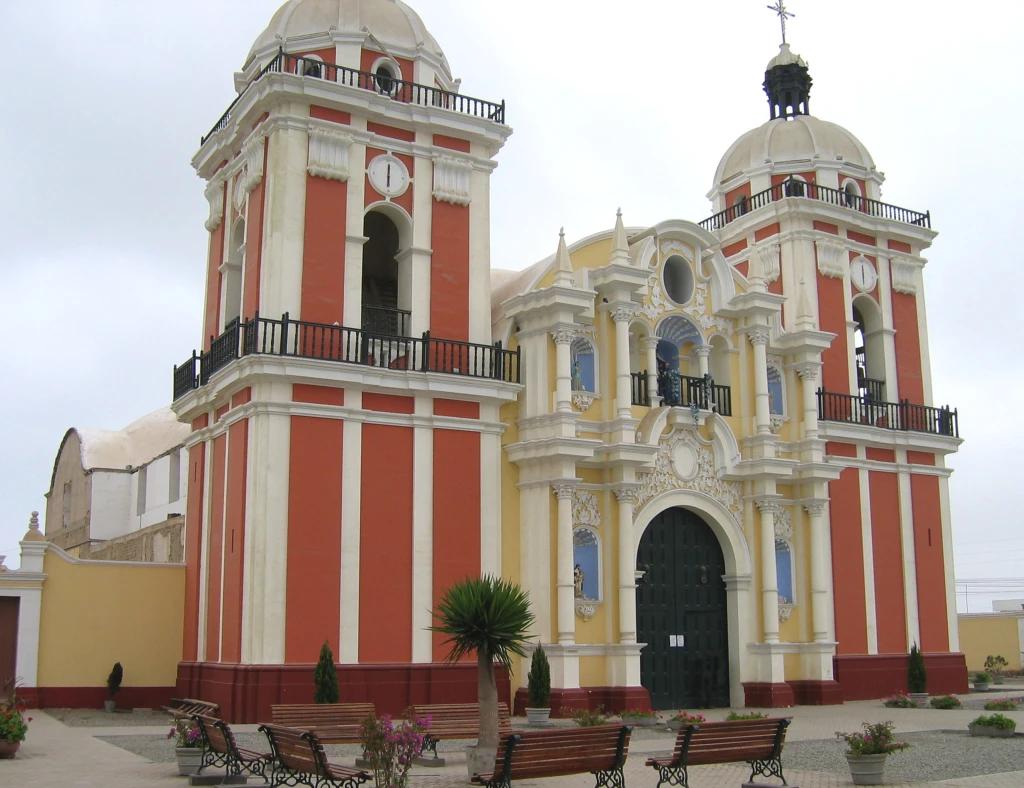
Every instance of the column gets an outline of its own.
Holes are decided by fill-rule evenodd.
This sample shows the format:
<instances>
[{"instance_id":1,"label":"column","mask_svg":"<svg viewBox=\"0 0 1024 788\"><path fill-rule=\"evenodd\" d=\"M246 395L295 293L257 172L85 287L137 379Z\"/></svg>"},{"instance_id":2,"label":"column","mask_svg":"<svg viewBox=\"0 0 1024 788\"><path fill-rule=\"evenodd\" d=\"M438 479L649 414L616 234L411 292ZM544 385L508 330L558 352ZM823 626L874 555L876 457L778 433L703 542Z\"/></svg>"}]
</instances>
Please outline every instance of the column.
<instances>
[{"instance_id":1,"label":"column","mask_svg":"<svg viewBox=\"0 0 1024 788\"><path fill-rule=\"evenodd\" d=\"M708 375L710 371L709 363L709 359L711 352L711 345L700 345L695 349L698 357L700 376Z\"/></svg>"},{"instance_id":2,"label":"column","mask_svg":"<svg viewBox=\"0 0 1024 788\"><path fill-rule=\"evenodd\" d=\"M780 504L770 499L760 499L755 502L760 512L760 542L762 582L763 625L764 643L779 643L778 597L775 546L775 516L780 510Z\"/></svg>"},{"instance_id":3,"label":"column","mask_svg":"<svg viewBox=\"0 0 1024 788\"><path fill-rule=\"evenodd\" d=\"M804 503L803 506L810 519L811 592L813 637L816 642L827 642L832 640L829 623L829 615L832 608L831 589L829 578L828 533L828 524L826 520L827 500L815 499Z\"/></svg>"},{"instance_id":4,"label":"column","mask_svg":"<svg viewBox=\"0 0 1024 788\"><path fill-rule=\"evenodd\" d=\"M760 435L766 435L771 433L768 383L767 370L767 345L769 338L769 330L767 326L753 326L746 329L747 335L754 349L754 375L756 432Z\"/></svg>"},{"instance_id":5,"label":"column","mask_svg":"<svg viewBox=\"0 0 1024 788\"><path fill-rule=\"evenodd\" d=\"M573 573L574 565L572 523L572 506L574 485L570 484L555 484L552 489L557 499L557 527L556 578L557 620L558 644L563 645L572 645L575 641L575 619L574 578Z\"/></svg>"},{"instance_id":6,"label":"column","mask_svg":"<svg viewBox=\"0 0 1024 788\"><path fill-rule=\"evenodd\" d=\"M571 396L571 344L576 336L576 332L569 329L559 329L552 332L552 336L556 347L556 412L567 413L572 411Z\"/></svg>"},{"instance_id":7,"label":"column","mask_svg":"<svg viewBox=\"0 0 1024 788\"><path fill-rule=\"evenodd\" d=\"M797 373L801 380L801 391L803 415L804 439L813 439L818 437L818 418L817 385L820 366L820 362L808 362L799 364L795 368Z\"/></svg>"},{"instance_id":8,"label":"column","mask_svg":"<svg viewBox=\"0 0 1024 788\"><path fill-rule=\"evenodd\" d=\"M633 526L634 508L638 495L636 487L621 487L614 490L618 503L618 544L619 608L619 643L632 644L637 642L636 619L635 551Z\"/></svg>"},{"instance_id":9,"label":"column","mask_svg":"<svg viewBox=\"0 0 1024 788\"><path fill-rule=\"evenodd\" d=\"M650 407L656 407L660 405L661 398L658 394L658 374L657 347L660 340L657 336L647 336L642 339L642 345L645 352L647 375L647 384L649 403Z\"/></svg>"},{"instance_id":10,"label":"column","mask_svg":"<svg viewBox=\"0 0 1024 788\"><path fill-rule=\"evenodd\" d=\"M620 418L627 418L631 416L631 405L632 401L629 348L629 323L635 313L633 307L617 306L610 313L615 326L616 390L616 415Z\"/></svg>"}]
</instances>

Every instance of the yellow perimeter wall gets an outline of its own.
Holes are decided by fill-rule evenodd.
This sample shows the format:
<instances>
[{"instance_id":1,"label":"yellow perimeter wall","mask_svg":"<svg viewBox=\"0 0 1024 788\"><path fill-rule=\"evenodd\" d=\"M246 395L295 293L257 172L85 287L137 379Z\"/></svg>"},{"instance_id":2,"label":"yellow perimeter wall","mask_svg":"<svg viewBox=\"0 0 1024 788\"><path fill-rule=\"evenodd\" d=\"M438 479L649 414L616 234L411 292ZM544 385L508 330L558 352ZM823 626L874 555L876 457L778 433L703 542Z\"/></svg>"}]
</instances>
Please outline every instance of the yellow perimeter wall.
<instances>
[{"instance_id":1,"label":"yellow perimeter wall","mask_svg":"<svg viewBox=\"0 0 1024 788\"><path fill-rule=\"evenodd\" d=\"M1024 616L1017 614L989 613L972 615L964 614L958 616L960 647L966 658L966 664L969 671L983 671L987 655L1000 655L1008 661L1008 670L1022 670L1022 650L1024 646L1022 642L1021 631L1024 626Z\"/></svg>"},{"instance_id":2,"label":"yellow perimeter wall","mask_svg":"<svg viewBox=\"0 0 1024 788\"><path fill-rule=\"evenodd\" d=\"M124 563L101 561L79 561L50 546L44 558L45 579L42 590L38 674L38 687L105 687L107 677L115 662L121 662L124 669L123 687L172 687L176 684L177 663L181 660L185 569L182 565Z\"/></svg>"}]
</instances>

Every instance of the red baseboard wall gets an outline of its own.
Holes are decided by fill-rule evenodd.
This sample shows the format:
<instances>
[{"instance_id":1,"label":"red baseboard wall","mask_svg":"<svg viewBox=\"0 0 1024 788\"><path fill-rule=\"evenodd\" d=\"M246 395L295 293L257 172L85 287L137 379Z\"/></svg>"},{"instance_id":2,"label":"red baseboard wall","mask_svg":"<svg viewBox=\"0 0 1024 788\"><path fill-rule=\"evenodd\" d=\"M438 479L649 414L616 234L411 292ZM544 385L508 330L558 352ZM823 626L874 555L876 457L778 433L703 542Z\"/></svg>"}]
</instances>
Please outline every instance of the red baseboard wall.
<instances>
[{"instance_id":1,"label":"red baseboard wall","mask_svg":"<svg viewBox=\"0 0 1024 788\"><path fill-rule=\"evenodd\" d=\"M834 657L834 677L842 688L844 701L882 698L896 693L907 691L908 654L891 654L887 655L847 655ZM925 653L924 658L927 675L927 690L931 695L962 693L969 691L965 659L963 653Z\"/></svg>"},{"instance_id":2,"label":"red baseboard wall","mask_svg":"<svg viewBox=\"0 0 1024 788\"><path fill-rule=\"evenodd\" d=\"M552 689L550 698L551 716L555 718L571 717L574 712L580 709L601 710L611 713L615 713L628 709L637 709L648 710L652 708L649 693L645 687L588 687L571 690ZM524 716L528 701L528 693L526 688L519 688L515 694L513 714L517 716Z\"/></svg>"},{"instance_id":3,"label":"red baseboard wall","mask_svg":"<svg viewBox=\"0 0 1024 788\"><path fill-rule=\"evenodd\" d=\"M218 703L225 719L234 723L250 723L270 721L270 705L285 703L313 703L313 680L314 664L274 665L249 665L181 662L178 667L177 696L199 698ZM337 665L340 698L342 702L373 702L378 713L399 715L411 704L477 702L477 669L475 663L423 663L416 664ZM499 701L510 702L510 682L507 672L496 667Z\"/></svg>"},{"instance_id":4,"label":"red baseboard wall","mask_svg":"<svg viewBox=\"0 0 1024 788\"><path fill-rule=\"evenodd\" d=\"M19 688L18 697L30 707L37 708L102 708L108 696L106 686L99 687L49 687ZM122 687L115 697L116 705L122 708L157 708L167 704L170 699L176 696L175 687Z\"/></svg>"},{"instance_id":5,"label":"red baseboard wall","mask_svg":"<svg viewBox=\"0 0 1024 788\"><path fill-rule=\"evenodd\" d=\"M793 688L787 683L752 682L743 684L744 692L744 704L749 707L772 708L782 708L794 705L795 697Z\"/></svg>"},{"instance_id":6,"label":"red baseboard wall","mask_svg":"<svg viewBox=\"0 0 1024 788\"><path fill-rule=\"evenodd\" d=\"M787 682L793 691L794 700L797 705L831 705L842 704L844 700L842 688L838 682L834 681L804 680L795 680Z\"/></svg>"}]
</instances>

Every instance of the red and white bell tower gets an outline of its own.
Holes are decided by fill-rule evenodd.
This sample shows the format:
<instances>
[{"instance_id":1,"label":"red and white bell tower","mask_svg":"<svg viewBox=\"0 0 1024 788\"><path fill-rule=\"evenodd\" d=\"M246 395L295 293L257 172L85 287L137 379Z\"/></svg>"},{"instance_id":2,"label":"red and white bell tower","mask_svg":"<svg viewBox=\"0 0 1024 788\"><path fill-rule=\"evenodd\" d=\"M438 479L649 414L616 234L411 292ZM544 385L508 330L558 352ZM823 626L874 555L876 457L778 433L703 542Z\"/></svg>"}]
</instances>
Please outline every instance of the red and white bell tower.
<instances>
[{"instance_id":1,"label":"red and white bell tower","mask_svg":"<svg viewBox=\"0 0 1024 788\"><path fill-rule=\"evenodd\" d=\"M434 692L475 698L474 667L441 665L446 651L426 628L439 593L458 578L500 570L499 499L500 405L517 397L519 355L490 342L489 177L508 134L504 105L462 95L440 48L413 10L398 0L288 0L258 39L234 82L239 95L203 140L192 164L207 183L209 250L202 351L175 369L175 412L192 426L186 530L187 594L179 691L219 701L231 720L255 721L271 702L310 700L308 668L326 640L340 663L343 699L373 699L381 710L397 710Z\"/></svg>"}]
</instances>

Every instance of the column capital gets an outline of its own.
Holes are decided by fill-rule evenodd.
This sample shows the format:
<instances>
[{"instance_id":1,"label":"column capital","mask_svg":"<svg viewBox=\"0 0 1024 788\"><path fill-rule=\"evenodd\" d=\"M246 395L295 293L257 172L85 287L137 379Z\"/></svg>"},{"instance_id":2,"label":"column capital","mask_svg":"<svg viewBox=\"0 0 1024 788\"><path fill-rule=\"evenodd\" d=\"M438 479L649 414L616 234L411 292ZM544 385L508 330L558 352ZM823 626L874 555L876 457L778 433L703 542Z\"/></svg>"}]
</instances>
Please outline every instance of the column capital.
<instances>
[{"instance_id":1,"label":"column capital","mask_svg":"<svg viewBox=\"0 0 1024 788\"><path fill-rule=\"evenodd\" d=\"M635 306L619 304L615 305L611 305L608 310L611 317L614 322L627 322L632 320L637 314L637 310Z\"/></svg>"},{"instance_id":2,"label":"column capital","mask_svg":"<svg viewBox=\"0 0 1024 788\"><path fill-rule=\"evenodd\" d=\"M820 361L811 361L807 362L800 362L791 366L801 379L808 382L816 382L822 365Z\"/></svg>"},{"instance_id":3,"label":"column capital","mask_svg":"<svg viewBox=\"0 0 1024 788\"><path fill-rule=\"evenodd\" d=\"M695 347L695 351L698 357L705 358L709 357L711 355L712 349L710 345L703 344Z\"/></svg>"},{"instance_id":4,"label":"column capital","mask_svg":"<svg viewBox=\"0 0 1024 788\"><path fill-rule=\"evenodd\" d=\"M641 338L640 341L642 348L646 351L656 350L661 338L655 335L646 335Z\"/></svg>"},{"instance_id":5,"label":"column capital","mask_svg":"<svg viewBox=\"0 0 1024 788\"><path fill-rule=\"evenodd\" d=\"M755 345L767 345L770 337L770 331L769 326L759 325L747 326L744 330L750 342Z\"/></svg>"},{"instance_id":6,"label":"column capital","mask_svg":"<svg viewBox=\"0 0 1024 788\"><path fill-rule=\"evenodd\" d=\"M782 513L782 503L775 497L760 497L754 499L754 503L762 514L769 513L776 516Z\"/></svg>"},{"instance_id":7,"label":"column capital","mask_svg":"<svg viewBox=\"0 0 1024 788\"><path fill-rule=\"evenodd\" d=\"M563 482L565 481L552 483L552 492L558 500L572 500L576 486L575 482Z\"/></svg>"},{"instance_id":8,"label":"column capital","mask_svg":"<svg viewBox=\"0 0 1024 788\"><path fill-rule=\"evenodd\" d=\"M639 499L640 495L640 491L637 485L624 485L613 488L614 495L619 502L635 505Z\"/></svg>"},{"instance_id":9,"label":"column capital","mask_svg":"<svg viewBox=\"0 0 1024 788\"><path fill-rule=\"evenodd\" d=\"M803 501L802 505L805 511L812 517L819 516L825 513L828 503L828 499L813 499Z\"/></svg>"},{"instance_id":10,"label":"column capital","mask_svg":"<svg viewBox=\"0 0 1024 788\"><path fill-rule=\"evenodd\" d=\"M553 340L556 345L566 344L566 345L570 344L579 336L579 332L575 329L567 328L557 328L550 332Z\"/></svg>"}]
</instances>

